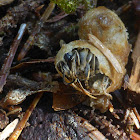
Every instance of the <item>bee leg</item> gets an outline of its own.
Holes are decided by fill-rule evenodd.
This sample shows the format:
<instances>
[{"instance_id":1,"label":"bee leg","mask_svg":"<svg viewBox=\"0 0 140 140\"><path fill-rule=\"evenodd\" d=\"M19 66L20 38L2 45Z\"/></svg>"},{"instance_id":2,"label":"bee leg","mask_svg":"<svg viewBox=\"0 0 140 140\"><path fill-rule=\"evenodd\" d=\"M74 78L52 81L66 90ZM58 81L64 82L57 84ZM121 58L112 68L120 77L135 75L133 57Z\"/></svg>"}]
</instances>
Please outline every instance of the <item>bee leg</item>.
<instances>
[{"instance_id":1,"label":"bee leg","mask_svg":"<svg viewBox=\"0 0 140 140\"><path fill-rule=\"evenodd\" d=\"M79 66L80 64L80 60L79 55L77 51L78 50L74 50L74 51L66 55L68 56L65 57L65 61L66 60L70 62L66 64L68 65L64 64L65 65L61 66L63 74L63 80L65 84L71 84L75 82L76 80L76 74L77 70L76 72L77 66L77 62ZM72 80L72 82L68 83L65 81L65 77L66 79L65 75L70 76Z\"/></svg>"},{"instance_id":2,"label":"bee leg","mask_svg":"<svg viewBox=\"0 0 140 140\"><path fill-rule=\"evenodd\" d=\"M93 55L90 51L87 56L86 61L88 63L90 63L93 57Z\"/></svg>"},{"instance_id":3,"label":"bee leg","mask_svg":"<svg viewBox=\"0 0 140 140\"><path fill-rule=\"evenodd\" d=\"M83 87L79 79L77 77L77 84L80 86L78 86L82 91L83 93L90 97L94 99L96 99L98 98L92 95L91 94L90 92L83 88Z\"/></svg>"},{"instance_id":4,"label":"bee leg","mask_svg":"<svg viewBox=\"0 0 140 140\"><path fill-rule=\"evenodd\" d=\"M76 71L77 67L76 62L78 62L80 65L79 61L80 62L79 56L77 51L75 49L71 58L71 67L72 75L73 79L76 79L77 69ZM78 61L76 61L76 60L77 60Z\"/></svg>"},{"instance_id":5,"label":"bee leg","mask_svg":"<svg viewBox=\"0 0 140 140\"><path fill-rule=\"evenodd\" d=\"M109 84L109 78L105 76L104 75L102 82L103 91L104 90L106 90Z\"/></svg>"},{"instance_id":6,"label":"bee leg","mask_svg":"<svg viewBox=\"0 0 140 140\"><path fill-rule=\"evenodd\" d=\"M62 73L65 71L65 74L68 76L72 75L71 74L70 70L68 66L68 65L63 62L64 63L60 63L60 65Z\"/></svg>"},{"instance_id":7,"label":"bee leg","mask_svg":"<svg viewBox=\"0 0 140 140\"><path fill-rule=\"evenodd\" d=\"M108 92L107 94L106 90L109 84L109 78L105 76L104 76L102 81L102 85L104 93L104 95L108 96L111 100L112 98L112 97Z\"/></svg>"},{"instance_id":8,"label":"bee leg","mask_svg":"<svg viewBox=\"0 0 140 140\"><path fill-rule=\"evenodd\" d=\"M85 85L88 89L89 87L88 82L90 74L90 67L89 63L87 63L85 69L85 77L86 75Z\"/></svg>"},{"instance_id":9,"label":"bee leg","mask_svg":"<svg viewBox=\"0 0 140 140\"><path fill-rule=\"evenodd\" d=\"M66 77L66 76L70 76L71 74L71 72L68 66L69 65L63 64L61 64L61 70L63 74L63 83L67 85L73 83L73 79L72 82L68 83L65 81Z\"/></svg>"},{"instance_id":10,"label":"bee leg","mask_svg":"<svg viewBox=\"0 0 140 140\"><path fill-rule=\"evenodd\" d=\"M86 75L85 85L88 89L89 88L88 81L91 73L90 72L90 62L92 61L93 55L91 52L89 52L86 59L86 64L87 62L85 69L85 77Z\"/></svg>"},{"instance_id":11,"label":"bee leg","mask_svg":"<svg viewBox=\"0 0 140 140\"><path fill-rule=\"evenodd\" d=\"M78 65L79 67L80 65L80 58L79 54L77 50L75 50L76 58Z\"/></svg>"},{"instance_id":12,"label":"bee leg","mask_svg":"<svg viewBox=\"0 0 140 140\"><path fill-rule=\"evenodd\" d=\"M99 62L97 57L95 57L95 65L94 63L95 67L95 74L101 73L99 67Z\"/></svg>"},{"instance_id":13,"label":"bee leg","mask_svg":"<svg viewBox=\"0 0 140 140\"><path fill-rule=\"evenodd\" d=\"M87 61L86 60L88 54L88 50L86 49L82 49L84 50L80 50L79 54L80 58L80 70L83 71L84 71L84 70L86 66Z\"/></svg>"},{"instance_id":14,"label":"bee leg","mask_svg":"<svg viewBox=\"0 0 140 140\"><path fill-rule=\"evenodd\" d=\"M69 85L75 82L76 79L73 79L72 82L69 83L65 81L65 77L66 79L65 75L65 71L63 71L63 82L65 85Z\"/></svg>"},{"instance_id":15,"label":"bee leg","mask_svg":"<svg viewBox=\"0 0 140 140\"><path fill-rule=\"evenodd\" d=\"M95 75L95 55L93 55L92 59L90 65L91 63L91 70L93 74L91 75Z\"/></svg>"},{"instance_id":16,"label":"bee leg","mask_svg":"<svg viewBox=\"0 0 140 140\"><path fill-rule=\"evenodd\" d=\"M104 92L104 96L105 95L111 99L112 101L112 95L106 92Z\"/></svg>"}]
</instances>

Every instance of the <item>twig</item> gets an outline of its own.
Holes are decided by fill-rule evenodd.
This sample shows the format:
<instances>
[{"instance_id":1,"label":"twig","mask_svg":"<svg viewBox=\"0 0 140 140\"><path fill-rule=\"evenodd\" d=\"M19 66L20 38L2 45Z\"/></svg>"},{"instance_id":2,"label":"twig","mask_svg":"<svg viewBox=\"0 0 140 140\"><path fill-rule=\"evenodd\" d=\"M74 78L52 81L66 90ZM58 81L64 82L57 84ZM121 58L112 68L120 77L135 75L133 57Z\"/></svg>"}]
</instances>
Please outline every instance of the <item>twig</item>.
<instances>
[{"instance_id":1,"label":"twig","mask_svg":"<svg viewBox=\"0 0 140 140\"><path fill-rule=\"evenodd\" d=\"M131 8L132 2L133 1L130 1L126 4L125 4L117 9L115 12L118 16L119 15L126 11L127 11Z\"/></svg>"},{"instance_id":2,"label":"twig","mask_svg":"<svg viewBox=\"0 0 140 140\"><path fill-rule=\"evenodd\" d=\"M38 21L32 33L29 37L26 43L25 43L18 56L18 61L19 61L24 58L24 57L34 43L35 41L35 37L40 31L44 23L45 23L52 12L55 6L55 4L51 2L50 2L49 6L47 8L40 19L39 22Z\"/></svg>"},{"instance_id":3,"label":"twig","mask_svg":"<svg viewBox=\"0 0 140 140\"><path fill-rule=\"evenodd\" d=\"M6 114L7 116L20 113L22 110L22 108L21 107L17 107L15 110L15 108L11 111L10 111Z\"/></svg>"},{"instance_id":4,"label":"twig","mask_svg":"<svg viewBox=\"0 0 140 140\"><path fill-rule=\"evenodd\" d=\"M36 106L43 94L44 93L40 93L38 94L37 94L35 98L29 107L22 119L17 126L15 130L10 137L9 140L17 140L20 135L22 131L25 126L25 125L29 118L33 110Z\"/></svg>"},{"instance_id":5,"label":"twig","mask_svg":"<svg viewBox=\"0 0 140 140\"><path fill-rule=\"evenodd\" d=\"M44 6L45 5L41 5L35 9L35 12L39 18L40 16L41 18L40 11Z\"/></svg>"},{"instance_id":6,"label":"twig","mask_svg":"<svg viewBox=\"0 0 140 140\"><path fill-rule=\"evenodd\" d=\"M50 57L46 59L39 59L26 62L23 62L11 68L12 73L14 70L18 71L16 70L21 68L22 70L23 67L26 68L30 67L31 65L36 64L36 65L40 63L52 63L56 60L55 59L54 57Z\"/></svg>"},{"instance_id":7,"label":"twig","mask_svg":"<svg viewBox=\"0 0 140 140\"><path fill-rule=\"evenodd\" d=\"M129 115L132 119L137 129L140 129L140 125L138 120L133 110L131 110L129 114Z\"/></svg>"},{"instance_id":8,"label":"twig","mask_svg":"<svg viewBox=\"0 0 140 140\"><path fill-rule=\"evenodd\" d=\"M4 84L5 86L7 76L8 76L10 68L14 58L16 52L18 47L23 35L24 35L24 32L26 28L26 24L21 24L20 28L17 35L14 40L13 43L10 48L7 58L5 60L1 70L0 81L0 92L2 92L3 88Z\"/></svg>"},{"instance_id":9,"label":"twig","mask_svg":"<svg viewBox=\"0 0 140 140\"><path fill-rule=\"evenodd\" d=\"M42 23L46 22L49 17L50 16L52 12L55 7L55 3L50 2L49 5L45 11L40 19L40 20Z\"/></svg>"},{"instance_id":10,"label":"twig","mask_svg":"<svg viewBox=\"0 0 140 140\"><path fill-rule=\"evenodd\" d=\"M136 62L136 60L140 55L140 29L139 31L135 45L135 46L133 50L132 56L133 62Z\"/></svg>"},{"instance_id":11,"label":"twig","mask_svg":"<svg viewBox=\"0 0 140 140\"><path fill-rule=\"evenodd\" d=\"M20 120L16 119L10 123L0 134L0 140L4 140L9 137L12 132L13 132L15 128L18 123L18 121Z\"/></svg>"},{"instance_id":12,"label":"twig","mask_svg":"<svg viewBox=\"0 0 140 140\"><path fill-rule=\"evenodd\" d=\"M132 132L131 137L132 140L140 140L140 135L139 135L136 133Z\"/></svg>"},{"instance_id":13,"label":"twig","mask_svg":"<svg viewBox=\"0 0 140 140\"><path fill-rule=\"evenodd\" d=\"M128 85L128 87L131 91L135 91L136 93L140 93L140 30L139 32L136 43L135 42L135 46L133 50L132 57L134 63L131 74Z\"/></svg>"},{"instance_id":14,"label":"twig","mask_svg":"<svg viewBox=\"0 0 140 140\"><path fill-rule=\"evenodd\" d=\"M90 137L90 138L94 140L94 139L97 140L107 140L107 138L105 138L105 137L98 129L91 125L88 121L83 119L82 117L81 120L84 120L82 124L84 128L86 128L88 130L88 134Z\"/></svg>"},{"instance_id":15,"label":"twig","mask_svg":"<svg viewBox=\"0 0 140 140\"><path fill-rule=\"evenodd\" d=\"M140 93L140 55L136 60L136 61L132 69L131 75L129 80L128 87L129 89L136 92L136 93Z\"/></svg>"},{"instance_id":16,"label":"twig","mask_svg":"<svg viewBox=\"0 0 140 140\"><path fill-rule=\"evenodd\" d=\"M14 0L0 0L0 7L8 4L12 3Z\"/></svg>"},{"instance_id":17,"label":"twig","mask_svg":"<svg viewBox=\"0 0 140 140\"><path fill-rule=\"evenodd\" d=\"M62 12L52 18L46 21L46 22L50 23L58 21L67 16L69 15L63 12Z\"/></svg>"},{"instance_id":18,"label":"twig","mask_svg":"<svg viewBox=\"0 0 140 140\"><path fill-rule=\"evenodd\" d=\"M136 108L137 107L133 108L133 110L140 124L140 116Z\"/></svg>"}]
</instances>

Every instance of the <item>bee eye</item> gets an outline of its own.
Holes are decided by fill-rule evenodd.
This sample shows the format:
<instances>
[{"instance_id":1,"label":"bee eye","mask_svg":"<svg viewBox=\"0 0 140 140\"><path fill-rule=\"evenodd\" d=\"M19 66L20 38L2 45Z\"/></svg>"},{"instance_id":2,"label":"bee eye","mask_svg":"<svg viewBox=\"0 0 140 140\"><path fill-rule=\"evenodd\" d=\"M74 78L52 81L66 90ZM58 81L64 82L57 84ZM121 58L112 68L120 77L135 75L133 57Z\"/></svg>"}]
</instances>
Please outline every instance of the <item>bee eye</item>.
<instances>
[{"instance_id":1,"label":"bee eye","mask_svg":"<svg viewBox=\"0 0 140 140\"><path fill-rule=\"evenodd\" d=\"M68 62L71 60L72 54L73 53L66 53L64 56L65 61Z\"/></svg>"}]
</instances>

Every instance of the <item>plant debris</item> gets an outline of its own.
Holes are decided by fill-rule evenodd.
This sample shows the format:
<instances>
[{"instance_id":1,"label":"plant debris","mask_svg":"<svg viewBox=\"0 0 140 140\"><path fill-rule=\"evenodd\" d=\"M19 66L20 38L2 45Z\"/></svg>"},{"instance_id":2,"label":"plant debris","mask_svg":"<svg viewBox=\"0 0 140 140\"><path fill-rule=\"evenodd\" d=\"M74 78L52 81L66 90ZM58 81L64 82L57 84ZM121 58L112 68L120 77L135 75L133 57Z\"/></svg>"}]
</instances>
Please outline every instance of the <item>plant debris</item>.
<instances>
[{"instance_id":1,"label":"plant debris","mask_svg":"<svg viewBox=\"0 0 140 140\"><path fill-rule=\"evenodd\" d=\"M12 132L13 132L19 121L20 120L16 119L10 123L0 134L0 139L2 140L6 140L6 138L8 138Z\"/></svg>"}]
</instances>

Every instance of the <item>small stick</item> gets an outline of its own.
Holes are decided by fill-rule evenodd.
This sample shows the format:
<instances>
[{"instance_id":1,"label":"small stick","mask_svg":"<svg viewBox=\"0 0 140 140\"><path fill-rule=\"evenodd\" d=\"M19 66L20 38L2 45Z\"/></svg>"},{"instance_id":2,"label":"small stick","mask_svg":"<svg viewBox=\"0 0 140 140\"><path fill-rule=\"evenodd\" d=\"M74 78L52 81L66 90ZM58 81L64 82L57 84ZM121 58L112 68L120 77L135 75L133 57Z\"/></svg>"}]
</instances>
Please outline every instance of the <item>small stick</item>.
<instances>
[{"instance_id":1,"label":"small stick","mask_svg":"<svg viewBox=\"0 0 140 140\"><path fill-rule=\"evenodd\" d=\"M121 66L117 59L115 57L107 47L95 36L91 34L88 34L89 40L91 44L92 44L101 51L104 55L109 61L118 73L123 73L122 67Z\"/></svg>"},{"instance_id":2,"label":"small stick","mask_svg":"<svg viewBox=\"0 0 140 140\"><path fill-rule=\"evenodd\" d=\"M3 88L4 84L5 86L7 76L8 76L10 68L14 58L16 52L20 42L22 38L26 28L26 24L21 24L20 28L17 35L14 40L13 43L10 48L7 58L5 60L1 70L0 77L0 93L2 92Z\"/></svg>"},{"instance_id":3,"label":"small stick","mask_svg":"<svg viewBox=\"0 0 140 140\"><path fill-rule=\"evenodd\" d=\"M131 137L132 140L140 140L140 135L139 135L136 133L132 132Z\"/></svg>"},{"instance_id":4,"label":"small stick","mask_svg":"<svg viewBox=\"0 0 140 140\"><path fill-rule=\"evenodd\" d=\"M55 3L50 2L49 5L45 11L40 19L43 23L47 21L47 20L51 14L53 10L55 7Z\"/></svg>"},{"instance_id":5,"label":"small stick","mask_svg":"<svg viewBox=\"0 0 140 140\"><path fill-rule=\"evenodd\" d=\"M139 122L140 122L140 116L136 108L137 107L133 108L133 110Z\"/></svg>"},{"instance_id":6,"label":"small stick","mask_svg":"<svg viewBox=\"0 0 140 140\"><path fill-rule=\"evenodd\" d=\"M52 63L56 60L55 59L54 57L49 57L51 58L43 59L39 59L26 62L19 63L19 64L11 68L11 72L12 71L22 68L20 69L24 68L28 68L30 65L34 64L45 63L49 62L47 63Z\"/></svg>"},{"instance_id":7,"label":"small stick","mask_svg":"<svg viewBox=\"0 0 140 140\"><path fill-rule=\"evenodd\" d=\"M58 21L62 19L67 16L69 15L63 12L62 12L57 15L46 21L48 23L50 23Z\"/></svg>"},{"instance_id":8,"label":"small stick","mask_svg":"<svg viewBox=\"0 0 140 140\"><path fill-rule=\"evenodd\" d=\"M94 139L99 140L107 140L107 139L98 129L91 125L88 121L83 119L84 118L80 118L85 122L82 123L83 127L87 129L88 130L88 134L90 138L94 140Z\"/></svg>"},{"instance_id":9,"label":"small stick","mask_svg":"<svg viewBox=\"0 0 140 140\"><path fill-rule=\"evenodd\" d=\"M40 31L43 25L47 20L50 15L55 7L55 4L51 2L50 2L49 6L47 8L40 19L39 22L37 22L35 27L32 33L29 37L27 41L24 45L19 54L17 60L18 58L18 62L19 61L24 58L24 57L29 50L30 50L31 46L32 45L33 45L35 41L35 37Z\"/></svg>"},{"instance_id":10,"label":"small stick","mask_svg":"<svg viewBox=\"0 0 140 140\"><path fill-rule=\"evenodd\" d=\"M33 101L27 110L21 121L20 121L15 130L11 135L9 139L10 140L17 140L21 133L26 124L26 123L28 120L30 116L33 111L33 110L36 106L43 94L43 91L42 93L38 93Z\"/></svg>"},{"instance_id":11,"label":"small stick","mask_svg":"<svg viewBox=\"0 0 140 140\"><path fill-rule=\"evenodd\" d=\"M11 115L16 114L22 111L22 108L20 107L18 108L8 112L6 115L8 116Z\"/></svg>"},{"instance_id":12,"label":"small stick","mask_svg":"<svg viewBox=\"0 0 140 140\"><path fill-rule=\"evenodd\" d=\"M133 66L131 73L131 75L129 79L128 88L132 91L137 92L135 93L140 93L140 29L139 31L135 45L134 49L133 50L132 56L133 62L134 63Z\"/></svg>"},{"instance_id":13,"label":"small stick","mask_svg":"<svg viewBox=\"0 0 140 140\"><path fill-rule=\"evenodd\" d=\"M0 7L8 4L12 3L14 0L0 0Z\"/></svg>"},{"instance_id":14,"label":"small stick","mask_svg":"<svg viewBox=\"0 0 140 140\"><path fill-rule=\"evenodd\" d=\"M137 129L140 129L140 126L139 121L136 116L133 110L131 110L129 114L129 115L132 119Z\"/></svg>"},{"instance_id":15,"label":"small stick","mask_svg":"<svg viewBox=\"0 0 140 140\"><path fill-rule=\"evenodd\" d=\"M128 88L131 90L137 92L135 93L140 93L140 56L136 59L136 63L135 61L133 68L132 69L131 75L129 79Z\"/></svg>"},{"instance_id":16,"label":"small stick","mask_svg":"<svg viewBox=\"0 0 140 140\"><path fill-rule=\"evenodd\" d=\"M14 130L19 121L20 120L16 119L10 123L0 134L0 140L6 140L6 137L7 139Z\"/></svg>"},{"instance_id":17,"label":"small stick","mask_svg":"<svg viewBox=\"0 0 140 140\"><path fill-rule=\"evenodd\" d=\"M127 11L131 8L132 4L132 1L129 1L128 3L118 8L115 12L118 16L119 15L125 12L126 11Z\"/></svg>"}]
</instances>

